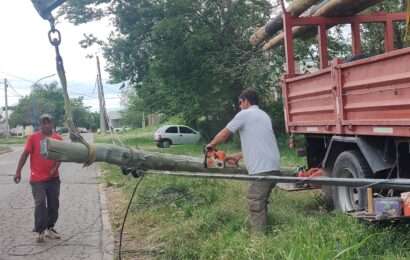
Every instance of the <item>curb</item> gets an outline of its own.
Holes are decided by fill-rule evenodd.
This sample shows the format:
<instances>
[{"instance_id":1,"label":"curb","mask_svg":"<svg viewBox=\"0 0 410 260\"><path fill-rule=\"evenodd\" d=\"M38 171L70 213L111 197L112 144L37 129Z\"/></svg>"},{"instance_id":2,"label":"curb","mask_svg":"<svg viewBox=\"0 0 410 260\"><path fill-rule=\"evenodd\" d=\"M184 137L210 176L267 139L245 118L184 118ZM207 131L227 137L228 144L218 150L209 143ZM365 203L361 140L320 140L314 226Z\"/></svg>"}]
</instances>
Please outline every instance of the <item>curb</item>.
<instances>
[{"instance_id":1,"label":"curb","mask_svg":"<svg viewBox=\"0 0 410 260\"><path fill-rule=\"evenodd\" d=\"M0 151L0 155L6 154L14 151L14 149L10 148L12 147L6 146L5 149L1 150Z\"/></svg>"},{"instance_id":2,"label":"curb","mask_svg":"<svg viewBox=\"0 0 410 260\"><path fill-rule=\"evenodd\" d=\"M107 205L107 200L105 195L104 186L101 182L98 186L101 210L102 235L101 240L102 238L102 259L105 260L113 260L114 258L114 239L111 225L109 215L109 211ZM97 165L98 176L101 176L101 172L98 166Z\"/></svg>"}]
</instances>

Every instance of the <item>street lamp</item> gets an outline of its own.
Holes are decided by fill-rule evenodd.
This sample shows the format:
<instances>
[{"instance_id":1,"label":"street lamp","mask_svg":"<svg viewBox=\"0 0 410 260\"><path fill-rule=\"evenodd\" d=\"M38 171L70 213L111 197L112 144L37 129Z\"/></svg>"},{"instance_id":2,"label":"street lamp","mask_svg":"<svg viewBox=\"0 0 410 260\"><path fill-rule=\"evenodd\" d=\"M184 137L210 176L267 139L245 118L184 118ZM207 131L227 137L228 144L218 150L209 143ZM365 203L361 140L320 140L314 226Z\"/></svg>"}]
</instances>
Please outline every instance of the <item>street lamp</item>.
<instances>
[{"instance_id":1,"label":"street lamp","mask_svg":"<svg viewBox=\"0 0 410 260\"><path fill-rule=\"evenodd\" d=\"M39 82L45 79L55 76L57 74L52 74L42 77L41 78L34 82L32 86L34 86L38 84Z\"/></svg>"},{"instance_id":2,"label":"street lamp","mask_svg":"<svg viewBox=\"0 0 410 260\"><path fill-rule=\"evenodd\" d=\"M35 103L35 98L33 94L32 99L32 120L33 128L36 129L37 127L37 119L36 121L37 115L36 115L37 113ZM49 74L51 75L44 76L40 78L33 83L31 91L33 91L33 88L40 82L45 79L50 78L56 75L57 74Z\"/></svg>"}]
</instances>

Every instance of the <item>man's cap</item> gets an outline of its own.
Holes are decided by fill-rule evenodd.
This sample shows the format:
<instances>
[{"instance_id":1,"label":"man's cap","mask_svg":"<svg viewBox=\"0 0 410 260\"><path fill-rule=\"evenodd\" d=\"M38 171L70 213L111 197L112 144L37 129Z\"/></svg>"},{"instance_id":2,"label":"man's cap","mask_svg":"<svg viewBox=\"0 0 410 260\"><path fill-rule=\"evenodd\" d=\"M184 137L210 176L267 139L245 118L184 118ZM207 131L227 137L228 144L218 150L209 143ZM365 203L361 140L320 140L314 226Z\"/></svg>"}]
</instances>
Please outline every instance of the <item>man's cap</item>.
<instances>
[{"instance_id":1,"label":"man's cap","mask_svg":"<svg viewBox=\"0 0 410 260\"><path fill-rule=\"evenodd\" d=\"M54 120L53 119L53 118L50 114L45 113L44 115L43 113L40 117L40 121L42 121L46 119L48 119L50 121Z\"/></svg>"}]
</instances>

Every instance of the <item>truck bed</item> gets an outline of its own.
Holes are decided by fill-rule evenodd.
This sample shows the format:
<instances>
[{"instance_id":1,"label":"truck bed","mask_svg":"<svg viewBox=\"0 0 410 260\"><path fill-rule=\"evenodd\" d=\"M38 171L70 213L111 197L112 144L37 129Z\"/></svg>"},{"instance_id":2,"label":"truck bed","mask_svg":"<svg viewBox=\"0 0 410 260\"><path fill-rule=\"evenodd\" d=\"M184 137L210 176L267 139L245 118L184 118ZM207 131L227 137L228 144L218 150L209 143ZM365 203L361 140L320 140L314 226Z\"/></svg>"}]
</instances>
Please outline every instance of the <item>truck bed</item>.
<instances>
[{"instance_id":1,"label":"truck bed","mask_svg":"<svg viewBox=\"0 0 410 260\"><path fill-rule=\"evenodd\" d=\"M282 89L284 100L284 108L287 131L290 133L356 135L393 136L410 137L410 48L406 48L352 62L344 63L340 60L335 60L330 67L314 73L290 77L285 77L282 83Z\"/></svg>"}]
</instances>

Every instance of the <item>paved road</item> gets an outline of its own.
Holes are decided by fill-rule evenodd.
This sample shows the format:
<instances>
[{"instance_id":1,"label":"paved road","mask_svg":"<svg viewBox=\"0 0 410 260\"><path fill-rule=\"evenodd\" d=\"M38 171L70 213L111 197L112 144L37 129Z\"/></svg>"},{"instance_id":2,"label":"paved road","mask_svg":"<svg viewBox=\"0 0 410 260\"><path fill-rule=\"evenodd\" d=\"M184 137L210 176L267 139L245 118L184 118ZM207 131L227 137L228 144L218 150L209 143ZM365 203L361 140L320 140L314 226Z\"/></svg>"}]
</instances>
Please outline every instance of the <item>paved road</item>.
<instances>
[{"instance_id":1,"label":"paved road","mask_svg":"<svg viewBox=\"0 0 410 260\"><path fill-rule=\"evenodd\" d=\"M62 182L60 200L60 216L56 226L57 231L62 234L62 240L48 241L43 244L36 244L35 239L35 233L31 232L33 225L33 203L30 186L28 182L28 161L24 169L22 181L18 186L11 181L15 170L18 158L22 150L22 146L14 147L14 151L0 156L0 260L7 260L28 259L32 260L49 259L61 260L72 259L106 259L109 255L110 241L104 238L103 223L98 182L98 172L96 166L85 168L77 164L63 163L60 172ZM87 135L86 139L91 139L92 135Z\"/></svg>"}]
</instances>

